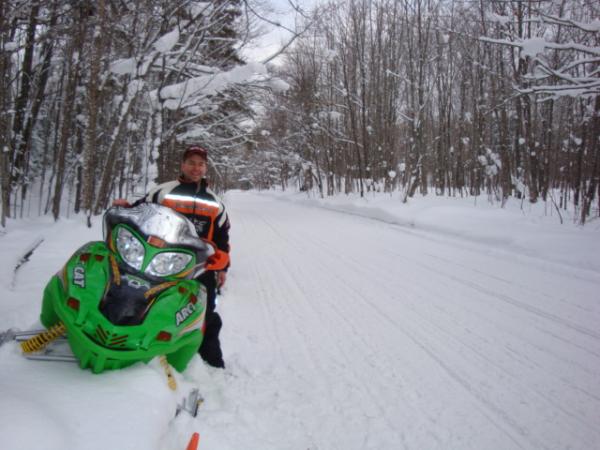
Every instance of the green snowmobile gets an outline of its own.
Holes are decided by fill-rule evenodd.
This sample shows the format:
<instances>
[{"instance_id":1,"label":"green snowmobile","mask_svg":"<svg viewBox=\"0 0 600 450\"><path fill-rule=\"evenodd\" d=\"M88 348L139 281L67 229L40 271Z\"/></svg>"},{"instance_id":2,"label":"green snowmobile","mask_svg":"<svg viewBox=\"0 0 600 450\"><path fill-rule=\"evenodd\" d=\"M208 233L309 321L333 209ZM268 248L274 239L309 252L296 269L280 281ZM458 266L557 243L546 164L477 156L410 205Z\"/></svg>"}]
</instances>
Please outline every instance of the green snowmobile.
<instances>
[{"instance_id":1,"label":"green snowmobile","mask_svg":"<svg viewBox=\"0 0 600 450\"><path fill-rule=\"evenodd\" d=\"M221 270L227 265L229 255L217 249L209 242L199 238L192 223L182 215L169 208L154 204L145 203L132 208L112 207L104 214L104 241L90 242L80 248L48 283L44 292L41 316L41 322L49 330L21 343L25 353L38 353L47 343L65 332L71 350L82 368L89 368L96 373L111 369L119 369L140 361L148 362L156 356L165 356L169 364L179 371L183 371L200 346L203 338L206 301L206 288L194 279L206 270Z\"/></svg>"}]
</instances>

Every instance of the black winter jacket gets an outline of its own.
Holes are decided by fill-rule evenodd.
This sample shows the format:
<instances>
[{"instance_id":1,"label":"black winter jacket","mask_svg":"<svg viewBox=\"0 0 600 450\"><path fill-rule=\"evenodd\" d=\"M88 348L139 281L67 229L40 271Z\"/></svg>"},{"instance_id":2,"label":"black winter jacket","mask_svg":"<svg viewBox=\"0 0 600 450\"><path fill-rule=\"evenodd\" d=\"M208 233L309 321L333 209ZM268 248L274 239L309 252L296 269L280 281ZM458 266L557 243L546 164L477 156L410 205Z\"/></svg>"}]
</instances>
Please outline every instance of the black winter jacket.
<instances>
[{"instance_id":1,"label":"black winter jacket","mask_svg":"<svg viewBox=\"0 0 600 450\"><path fill-rule=\"evenodd\" d=\"M219 249L229 253L229 232L230 224L225 207L220 198L209 188L204 178L199 183L184 181L181 177L177 180L164 183L157 186L151 190L142 198L135 202L134 206L143 202L149 202L161 204L169 207L185 215L194 225L199 236L213 242Z\"/></svg>"}]
</instances>

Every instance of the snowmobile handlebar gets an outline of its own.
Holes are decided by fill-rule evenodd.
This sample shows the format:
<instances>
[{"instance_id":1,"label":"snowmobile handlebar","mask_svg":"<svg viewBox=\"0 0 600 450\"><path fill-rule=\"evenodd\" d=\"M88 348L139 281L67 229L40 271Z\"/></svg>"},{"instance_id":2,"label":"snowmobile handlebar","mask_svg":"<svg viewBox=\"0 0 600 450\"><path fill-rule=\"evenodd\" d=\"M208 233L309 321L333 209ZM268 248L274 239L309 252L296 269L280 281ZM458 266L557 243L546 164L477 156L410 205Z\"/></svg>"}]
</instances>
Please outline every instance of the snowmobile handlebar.
<instances>
[{"instance_id":1,"label":"snowmobile handlebar","mask_svg":"<svg viewBox=\"0 0 600 450\"><path fill-rule=\"evenodd\" d=\"M208 257L205 268L211 271L219 271L223 270L228 267L229 261L229 255L225 251L215 248L215 253Z\"/></svg>"}]
</instances>

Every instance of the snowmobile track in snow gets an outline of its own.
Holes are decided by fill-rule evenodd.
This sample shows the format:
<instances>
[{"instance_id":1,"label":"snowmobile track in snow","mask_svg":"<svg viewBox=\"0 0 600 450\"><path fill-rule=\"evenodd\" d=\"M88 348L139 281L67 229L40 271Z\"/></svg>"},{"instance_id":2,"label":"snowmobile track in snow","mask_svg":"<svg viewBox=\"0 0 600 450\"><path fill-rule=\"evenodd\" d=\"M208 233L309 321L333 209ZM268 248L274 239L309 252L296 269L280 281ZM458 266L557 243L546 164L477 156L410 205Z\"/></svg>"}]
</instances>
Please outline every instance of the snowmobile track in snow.
<instances>
[{"instance_id":1,"label":"snowmobile track in snow","mask_svg":"<svg viewBox=\"0 0 600 450\"><path fill-rule=\"evenodd\" d=\"M317 208L273 200L251 194L236 193L231 198L234 270L252 267L241 302L251 302L256 308L258 328L247 332L257 337L248 350L265 356L268 370L259 384L266 383L279 394L281 414L288 402L300 401L312 405L317 418L295 412L286 422L306 431L315 448L401 448L412 449L519 448L536 449L572 447L584 450L600 444L600 434L595 423L600 414L600 331L600 309L592 294L600 291L600 275L483 244ZM236 306L231 306L225 323L236 319ZM334 442L325 435L346 436ZM338 413L338 420L326 419Z\"/></svg>"}]
</instances>

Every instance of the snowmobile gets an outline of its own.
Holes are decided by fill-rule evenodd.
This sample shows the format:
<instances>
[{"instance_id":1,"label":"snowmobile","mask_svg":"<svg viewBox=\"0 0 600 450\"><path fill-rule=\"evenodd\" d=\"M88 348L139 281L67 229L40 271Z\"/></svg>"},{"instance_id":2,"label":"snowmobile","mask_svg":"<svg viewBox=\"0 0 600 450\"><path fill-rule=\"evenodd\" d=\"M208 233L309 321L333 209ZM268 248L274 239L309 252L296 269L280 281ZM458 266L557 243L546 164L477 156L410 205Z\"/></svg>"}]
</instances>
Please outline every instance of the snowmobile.
<instances>
[{"instance_id":1,"label":"snowmobile","mask_svg":"<svg viewBox=\"0 0 600 450\"><path fill-rule=\"evenodd\" d=\"M61 360L62 355L46 349L51 341L60 342L59 337L66 333L66 342L79 365L96 373L123 368L140 361L147 362L157 356L161 356L164 367L172 366L178 371L183 371L200 346L203 338L206 301L206 288L194 279L206 270L221 270L228 264L228 255L218 249L208 241L199 238L192 223L184 216L169 208L156 204L144 203L134 207L111 207L103 217L103 241L89 242L76 251L59 272L51 278L44 290L40 320L47 330L25 340L24 333L13 333L12 338L20 340L23 351L33 359Z\"/></svg>"}]
</instances>

